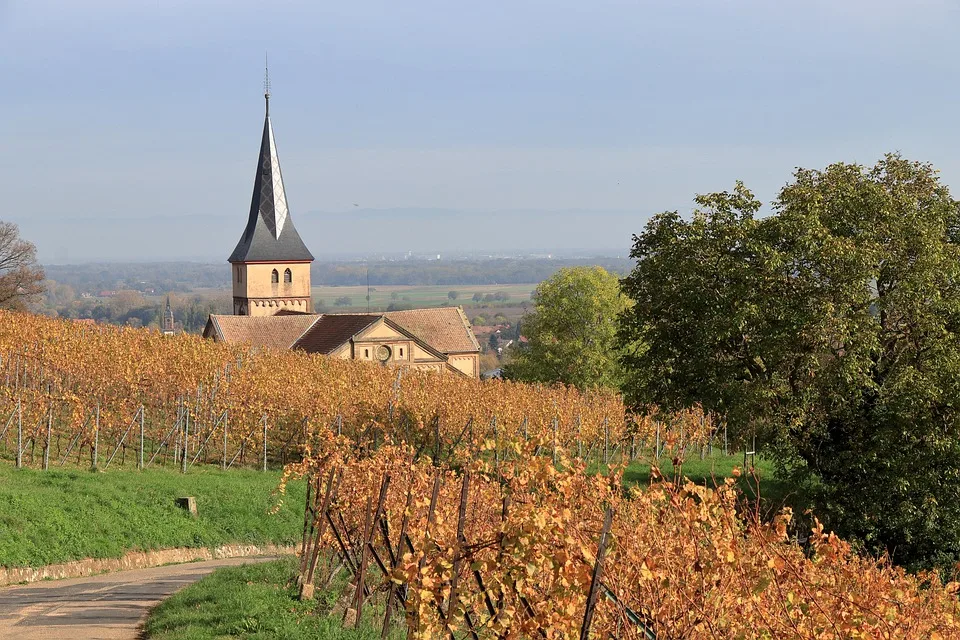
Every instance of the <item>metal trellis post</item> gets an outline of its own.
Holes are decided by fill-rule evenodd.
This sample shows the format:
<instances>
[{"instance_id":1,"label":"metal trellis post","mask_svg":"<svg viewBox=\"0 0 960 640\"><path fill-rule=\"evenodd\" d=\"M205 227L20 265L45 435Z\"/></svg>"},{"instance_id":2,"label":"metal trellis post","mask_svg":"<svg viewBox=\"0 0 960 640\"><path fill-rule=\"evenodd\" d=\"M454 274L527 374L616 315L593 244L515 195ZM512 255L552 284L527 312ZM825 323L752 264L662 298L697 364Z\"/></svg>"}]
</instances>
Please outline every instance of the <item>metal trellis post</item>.
<instances>
[{"instance_id":1,"label":"metal trellis post","mask_svg":"<svg viewBox=\"0 0 960 640\"><path fill-rule=\"evenodd\" d=\"M92 467L96 470L98 463L99 435L100 409L99 403L96 404L94 444L93 452Z\"/></svg>"},{"instance_id":2,"label":"metal trellis post","mask_svg":"<svg viewBox=\"0 0 960 640\"><path fill-rule=\"evenodd\" d=\"M186 473L187 469L187 461L189 441L188 442L189 434L189 425L190 415L189 406L185 406L185 415L183 437L183 442L181 462L181 473Z\"/></svg>"},{"instance_id":3,"label":"metal trellis post","mask_svg":"<svg viewBox=\"0 0 960 640\"><path fill-rule=\"evenodd\" d=\"M223 430L223 451L222 466L222 470L226 470L227 466L227 457L228 435L228 410L225 410L225 416Z\"/></svg>"},{"instance_id":4,"label":"metal trellis post","mask_svg":"<svg viewBox=\"0 0 960 640\"><path fill-rule=\"evenodd\" d=\"M50 444L52 433L52 401L48 409L48 415L46 435L43 456L43 470L46 471L49 469L49 464Z\"/></svg>"},{"instance_id":5,"label":"metal trellis post","mask_svg":"<svg viewBox=\"0 0 960 640\"><path fill-rule=\"evenodd\" d=\"M144 416L145 412L144 405L141 405L140 410L140 421L139 446L138 469L143 470L144 466L144 424L145 420Z\"/></svg>"},{"instance_id":6,"label":"metal trellis post","mask_svg":"<svg viewBox=\"0 0 960 640\"><path fill-rule=\"evenodd\" d=\"M22 403L18 400L17 434L17 445L16 466L17 470L22 468L22 459L23 447L22 443L23 439L22 426Z\"/></svg>"}]
</instances>

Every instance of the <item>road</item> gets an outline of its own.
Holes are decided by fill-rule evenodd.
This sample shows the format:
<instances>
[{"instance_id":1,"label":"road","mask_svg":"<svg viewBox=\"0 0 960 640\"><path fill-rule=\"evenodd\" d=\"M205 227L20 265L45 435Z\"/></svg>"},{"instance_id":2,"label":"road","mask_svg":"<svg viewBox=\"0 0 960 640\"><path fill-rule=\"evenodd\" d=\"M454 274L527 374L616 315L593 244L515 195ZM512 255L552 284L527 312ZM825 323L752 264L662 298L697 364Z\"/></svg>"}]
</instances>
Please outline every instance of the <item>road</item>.
<instances>
[{"instance_id":1,"label":"road","mask_svg":"<svg viewBox=\"0 0 960 640\"><path fill-rule=\"evenodd\" d=\"M33 640L135 640L139 637L140 625L151 608L179 589L196 581L219 568L264 560L269 558L234 558L121 572L90 577L0 588L0 639Z\"/></svg>"}]
</instances>

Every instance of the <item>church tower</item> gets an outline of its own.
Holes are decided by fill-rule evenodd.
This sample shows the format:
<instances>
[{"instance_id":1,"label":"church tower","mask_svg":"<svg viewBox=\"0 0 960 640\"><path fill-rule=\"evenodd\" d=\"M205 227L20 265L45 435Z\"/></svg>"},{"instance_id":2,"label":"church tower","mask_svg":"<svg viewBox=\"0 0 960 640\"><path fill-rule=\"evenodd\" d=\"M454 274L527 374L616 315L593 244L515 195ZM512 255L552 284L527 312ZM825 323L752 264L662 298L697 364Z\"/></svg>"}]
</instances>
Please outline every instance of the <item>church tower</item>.
<instances>
[{"instance_id":1,"label":"church tower","mask_svg":"<svg viewBox=\"0 0 960 640\"><path fill-rule=\"evenodd\" d=\"M243 234L228 260L231 264L233 288L233 315L268 316L283 311L310 313L312 309L310 278L310 265L314 258L301 239L289 214L269 110L270 88L268 78L265 83L266 113L249 217Z\"/></svg>"},{"instance_id":2,"label":"church tower","mask_svg":"<svg viewBox=\"0 0 960 640\"><path fill-rule=\"evenodd\" d=\"M168 336L176 334L176 325L170 302L170 297L167 296L165 308L162 319L162 334Z\"/></svg>"}]
</instances>

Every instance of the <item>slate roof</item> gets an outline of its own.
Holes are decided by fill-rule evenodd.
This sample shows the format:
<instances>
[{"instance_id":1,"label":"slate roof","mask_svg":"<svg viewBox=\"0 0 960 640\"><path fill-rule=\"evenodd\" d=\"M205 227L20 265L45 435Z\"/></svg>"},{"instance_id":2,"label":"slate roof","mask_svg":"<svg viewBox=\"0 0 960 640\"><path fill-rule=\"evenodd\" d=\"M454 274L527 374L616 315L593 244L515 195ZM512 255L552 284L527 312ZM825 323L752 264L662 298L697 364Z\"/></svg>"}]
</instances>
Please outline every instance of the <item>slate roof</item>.
<instances>
[{"instance_id":1,"label":"slate roof","mask_svg":"<svg viewBox=\"0 0 960 640\"><path fill-rule=\"evenodd\" d=\"M221 339L226 342L248 343L257 346L263 346L281 349L290 349L294 344L321 316L314 314L299 314L267 316L263 317L223 315L212 315L208 321Z\"/></svg>"},{"instance_id":2,"label":"slate roof","mask_svg":"<svg viewBox=\"0 0 960 640\"><path fill-rule=\"evenodd\" d=\"M230 263L257 261L314 261L313 256L302 241L289 213L269 110L269 94L266 94L266 112L255 181L247 225L236 247L228 259Z\"/></svg>"},{"instance_id":3,"label":"slate roof","mask_svg":"<svg viewBox=\"0 0 960 640\"><path fill-rule=\"evenodd\" d=\"M435 308L385 312L383 315L442 353L480 352L480 346L465 315L460 307L437 307Z\"/></svg>"},{"instance_id":4,"label":"slate roof","mask_svg":"<svg viewBox=\"0 0 960 640\"><path fill-rule=\"evenodd\" d=\"M292 348L301 349L310 353L329 354L348 341L355 335L378 321L380 316L365 314L328 314L322 316L293 344Z\"/></svg>"}]
</instances>

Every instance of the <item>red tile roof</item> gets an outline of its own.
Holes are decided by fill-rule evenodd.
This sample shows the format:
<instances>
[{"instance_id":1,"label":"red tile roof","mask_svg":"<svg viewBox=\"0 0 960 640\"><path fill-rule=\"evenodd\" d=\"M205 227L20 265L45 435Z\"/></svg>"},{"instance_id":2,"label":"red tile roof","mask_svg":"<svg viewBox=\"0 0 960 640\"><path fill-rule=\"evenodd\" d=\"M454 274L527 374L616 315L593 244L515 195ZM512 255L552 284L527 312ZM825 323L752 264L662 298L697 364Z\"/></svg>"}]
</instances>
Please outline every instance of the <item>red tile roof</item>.
<instances>
[{"instance_id":1,"label":"red tile roof","mask_svg":"<svg viewBox=\"0 0 960 640\"><path fill-rule=\"evenodd\" d=\"M327 314L320 317L293 345L293 349L301 349L310 353L329 354L348 341L355 335L379 320L380 316L364 314Z\"/></svg>"},{"instance_id":2,"label":"red tile roof","mask_svg":"<svg viewBox=\"0 0 960 640\"><path fill-rule=\"evenodd\" d=\"M479 352L480 346L466 317L458 306L365 314L298 314L257 317L246 316L210 315L210 321L219 337L228 342L241 342L281 349L297 348L316 353L330 353L382 317L440 354Z\"/></svg>"},{"instance_id":3,"label":"red tile roof","mask_svg":"<svg viewBox=\"0 0 960 640\"><path fill-rule=\"evenodd\" d=\"M480 348L469 322L460 307L439 307L435 308L384 312L383 315L442 353L478 352Z\"/></svg>"},{"instance_id":4,"label":"red tile roof","mask_svg":"<svg viewBox=\"0 0 960 640\"><path fill-rule=\"evenodd\" d=\"M314 314L299 314L297 315L280 315L259 317L222 315L211 315L210 319L219 335L225 342L238 342L281 349L289 349L321 316Z\"/></svg>"}]
</instances>

